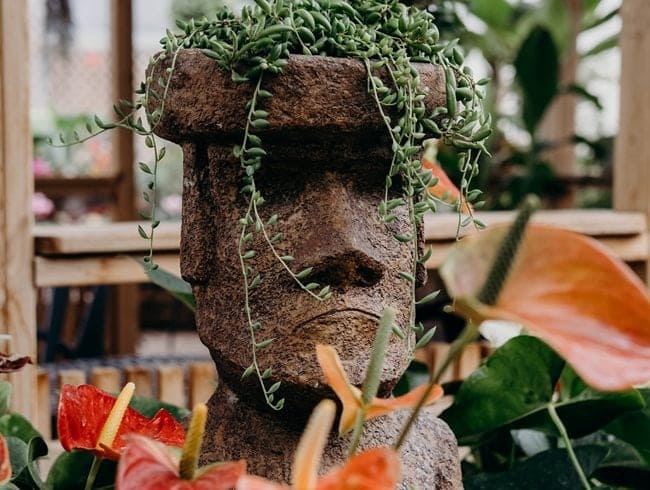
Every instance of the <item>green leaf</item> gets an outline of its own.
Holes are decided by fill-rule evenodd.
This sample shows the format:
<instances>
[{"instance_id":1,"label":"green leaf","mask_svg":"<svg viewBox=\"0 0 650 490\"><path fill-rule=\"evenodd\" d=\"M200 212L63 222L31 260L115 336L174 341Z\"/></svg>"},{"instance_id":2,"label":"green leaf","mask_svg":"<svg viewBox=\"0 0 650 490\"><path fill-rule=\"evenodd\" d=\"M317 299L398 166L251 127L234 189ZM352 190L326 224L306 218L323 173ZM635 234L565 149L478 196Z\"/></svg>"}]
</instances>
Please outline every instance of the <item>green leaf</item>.
<instances>
[{"instance_id":1,"label":"green leaf","mask_svg":"<svg viewBox=\"0 0 650 490\"><path fill-rule=\"evenodd\" d=\"M615 34L603 40L584 53L582 54L582 58L593 56L614 48L618 46L620 41L619 34Z\"/></svg>"},{"instance_id":2,"label":"green leaf","mask_svg":"<svg viewBox=\"0 0 650 490\"><path fill-rule=\"evenodd\" d=\"M482 473L465 478L463 482L466 490L518 490L522 489L531 490L546 490L550 488L554 490L574 490L582 487L581 482L570 460L566 449L553 449L536 455L515 466L511 471L492 473ZM588 478L596 469L607 453L607 448L596 445L575 447L576 457Z\"/></svg>"},{"instance_id":3,"label":"green leaf","mask_svg":"<svg viewBox=\"0 0 650 490\"><path fill-rule=\"evenodd\" d=\"M8 413L0 417L0 433L6 437L10 436L17 437L27 444L34 438L38 437L42 437L41 435L26 418L21 415L12 413Z\"/></svg>"},{"instance_id":4,"label":"green leaf","mask_svg":"<svg viewBox=\"0 0 650 490\"><path fill-rule=\"evenodd\" d=\"M650 465L650 387L639 390L645 401L646 405L642 409L625 413L606 426L604 429L607 433L614 435L634 447L647 464Z\"/></svg>"},{"instance_id":5,"label":"green leaf","mask_svg":"<svg viewBox=\"0 0 650 490\"><path fill-rule=\"evenodd\" d=\"M45 488L56 490L60 489L71 490L84 490L87 476L92 465L93 457L90 452L82 451L74 451L72 452L64 452L54 462L50 470L46 481ZM109 460L104 460L101 465L97 478L96 477L94 488L105 488L114 483L117 464Z\"/></svg>"},{"instance_id":6,"label":"green leaf","mask_svg":"<svg viewBox=\"0 0 650 490\"><path fill-rule=\"evenodd\" d=\"M599 98L595 95L587 91L585 87L574 84L570 84L566 90L571 93L575 94L590 102L594 104L594 106L600 110L604 109Z\"/></svg>"},{"instance_id":7,"label":"green leaf","mask_svg":"<svg viewBox=\"0 0 650 490\"><path fill-rule=\"evenodd\" d=\"M11 436L5 437L9 454L12 471L12 480L18 477L26 468L28 464L28 446L26 442L17 437Z\"/></svg>"},{"instance_id":8,"label":"green leaf","mask_svg":"<svg viewBox=\"0 0 650 490\"><path fill-rule=\"evenodd\" d=\"M3 415L8 412L11 396L12 387L10 383L4 380L0 380L0 415Z\"/></svg>"},{"instance_id":9,"label":"green leaf","mask_svg":"<svg viewBox=\"0 0 650 490\"><path fill-rule=\"evenodd\" d=\"M481 442L499 429L518 429L522 428L539 429L552 434L557 431L546 410L565 364L555 352L535 337L521 336L512 339L490 356L484 365L473 373L461 386L452 406L440 415L450 426L462 445ZM557 411L571 437L579 437L602 427L623 413L643 406L644 402L638 391L634 390L618 393L602 393L586 388L574 397L556 403Z\"/></svg>"},{"instance_id":10,"label":"green leaf","mask_svg":"<svg viewBox=\"0 0 650 490\"><path fill-rule=\"evenodd\" d=\"M134 395L129 405L132 408L146 417L151 418L160 410L163 409L169 412L178 422L182 422L191 412L185 408L180 407L152 398Z\"/></svg>"},{"instance_id":11,"label":"green leaf","mask_svg":"<svg viewBox=\"0 0 650 490\"><path fill-rule=\"evenodd\" d=\"M604 441L609 452L606 458L599 466L594 475L599 481L617 488L624 487L624 488L645 489L650 479L650 466L630 444L617 440L612 441Z\"/></svg>"},{"instance_id":12,"label":"green leaf","mask_svg":"<svg viewBox=\"0 0 650 490\"><path fill-rule=\"evenodd\" d=\"M193 312L196 310L196 305L194 296L192 290L191 285L178 276L166 270L159 267L154 270L150 270L147 263L141 262L144 268L151 281L155 284L169 292L173 296L179 300Z\"/></svg>"},{"instance_id":13,"label":"green leaf","mask_svg":"<svg viewBox=\"0 0 650 490\"><path fill-rule=\"evenodd\" d=\"M533 134L545 111L558 92L559 70L559 54L551 33L545 28L538 26L532 30L521 46L514 62L516 70L516 77L522 89L523 95L523 119L528 131Z\"/></svg>"}]
</instances>

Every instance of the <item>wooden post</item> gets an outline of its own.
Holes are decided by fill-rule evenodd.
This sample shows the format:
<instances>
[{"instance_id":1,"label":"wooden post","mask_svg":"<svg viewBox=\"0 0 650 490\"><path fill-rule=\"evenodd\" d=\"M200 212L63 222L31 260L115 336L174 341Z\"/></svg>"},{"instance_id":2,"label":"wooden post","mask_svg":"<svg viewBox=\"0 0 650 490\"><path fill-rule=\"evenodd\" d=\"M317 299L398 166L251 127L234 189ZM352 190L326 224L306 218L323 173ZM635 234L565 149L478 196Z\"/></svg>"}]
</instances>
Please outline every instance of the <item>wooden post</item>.
<instances>
[{"instance_id":1,"label":"wooden post","mask_svg":"<svg viewBox=\"0 0 650 490\"><path fill-rule=\"evenodd\" d=\"M557 176L562 177L567 176L571 177L576 175L576 165L575 146L572 140L575 130L576 96L570 92L558 96L547 110L541 122L539 129L540 134L543 139L550 142L559 143L559 145L544 152L544 156ZM579 57L577 51L577 38L580 31L580 24L582 20L582 0L567 0L567 4L569 28L567 50L562 58L560 66L560 83L562 87L575 83L577 66ZM574 198L572 189L554 204L558 207L571 207Z\"/></svg>"},{"instance_id":2,"label":"wooden post","mask_svg":"<svg viewBox=\"0 0 650 490\"><path fill-rule=\"evenodd\" d=\"M131 100L133 95L132 0L113 0L111 4L111 32L113 91L115 100L126 99ZM138 285L125 285L114 288L111 311L113 312L109 319L110 330L113 335L110 343L112 353L125 354L134 352L139 330L138 305ZM134 135L128 130L120 129L115 131L113 142L115 165L118 170L118 177L115 191L116 207L116 219L122 221L136 219L134 171ZM138 233L134 228L133 233Z\"/></svg>"},{"instance_id":3,"label":"wooden post","mask_svg":"<svg viewBox=\"0 0 650 490\"><path fill-rule=\"evenodd\" d=\"M33 191L31 128L29 114L29 30L26 1L1 1L0 6L0 333L11 335L10 348L14 353L36 357L36 295L32 275L33 243L31 232L33 221L31 202ZM9 378L13 385L12 408L35 423L37 417L36 386L36 367L29 366Z\"/></svg>"},{"instance_id":4,"label":"wooden post","mask_svg":"<svg viewBox=\"0 0 650 490\"><path fill-rule=\"evenodd\" d=\"M647 0L624 0L621 10L623 22L620 44L622 60L620 88L621 99L620 108L620 125L615 154L613 200L615 209L642 211L650 221L650 136L650 92L648 88L650 77L650 32L647 27L650 23L650 11ZM646 283L650 285L647 258L645 267Z\"/></svg>"}]
</instances>

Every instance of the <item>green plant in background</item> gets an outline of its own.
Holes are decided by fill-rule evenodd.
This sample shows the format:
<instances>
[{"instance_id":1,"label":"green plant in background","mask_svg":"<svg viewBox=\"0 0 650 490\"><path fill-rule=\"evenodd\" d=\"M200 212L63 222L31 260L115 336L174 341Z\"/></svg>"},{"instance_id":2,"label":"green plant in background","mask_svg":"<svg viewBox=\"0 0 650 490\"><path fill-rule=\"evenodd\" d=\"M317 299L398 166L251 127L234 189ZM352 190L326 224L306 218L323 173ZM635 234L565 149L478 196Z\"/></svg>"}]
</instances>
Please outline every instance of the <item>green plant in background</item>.
<instances>
[{"instance_id":1,"label":"green plant in background","mask_svg":"<svg viewBox=\"0 0 650 490\"><path fill-rule=\"evenodd\" d=\"M607 3L600 0L587 0L580 2L567 2L563 0L539 0L534 2L519 0L441 0L433 2L425 0L413 2L422 7L428 6L434 13L442 37L446 39L459 38L461 44L487 66L491 79L486 105L493 117L493 134L487 146L494 159L481 158L481 188L486 191L487 207L508 209L514 207L529 193L553 199L565 192L550 163L548 151L569 143L582 145L582 166L600 167L599 172L605 174L612 155L611 135L592 139L578 133L549 138L540 124L549 107L565 94L572 94L601 110L600 100L575 81L563 81L563 65L572 54L577 35L591 33L618 16L618 8L603 10ZM595 35L597 42L588 50L575 54L576 62L580 63L618 46L617 32L608 37ZM457 176L457 158L454 149L443 148L439 159L451 176ZM583 203L602 202L607 206L606 195L601 192ZM572 33L573 15L578 17L578 32ZM519 106L514 108L513 93L519 91ZM510 108L504 111L504 98ZM515 75L511 81L510 71Z\"/></svg>"}]
</instances>

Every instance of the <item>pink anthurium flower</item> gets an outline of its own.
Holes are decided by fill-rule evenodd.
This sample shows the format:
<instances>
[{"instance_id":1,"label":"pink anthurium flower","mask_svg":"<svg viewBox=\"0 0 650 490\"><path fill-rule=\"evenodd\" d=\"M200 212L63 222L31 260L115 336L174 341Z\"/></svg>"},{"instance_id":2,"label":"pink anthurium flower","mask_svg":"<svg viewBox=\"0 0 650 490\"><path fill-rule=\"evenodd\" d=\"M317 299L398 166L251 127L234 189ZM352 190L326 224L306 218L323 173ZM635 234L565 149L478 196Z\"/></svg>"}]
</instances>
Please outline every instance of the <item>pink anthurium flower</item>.
<instances>
[{"instance_id":1,"label":"pink anthurium flower","mask_svg":"<svg viewBox=\"0 0 650 490\"><path fill-rule=\"evenodd\" d=\"M426 385L421 386L400 397L383 399L375 398L369 406L364 407L360 390L350 383L337 353L332 346L318 344L316 348L318 361L328 383L342 403L343 407L339 425L339 434L346 434L354 425L359 411L365 408L365 418L368 419L386 414L398 409L414 408L426 389ZM425 405L431 404L443 395L443 389L437 384L426 399Z\"/></svg>"},{"instance_id":2,"label":"pink anthurium flower","mask_svg":"<svg viewBox=\"0 0 650 490\"><path fill-rule=\"evenodd\" d=\"M81 449L91 451L98 457L117 460L125 444L124 435L131 433L138 433L172 446L182 446L185 439L185 432L178 422L166 410L160 410L151 420L128 407L135 388L133 383L128 383L122 391L117 399L91 385L82 385L78 386L64 385L61 390L57 419L57 428L60 441L65 450Z\"/></svg>"},{"instance_id":3,"label":"pink anthurium flower","mask_svg":"<svg viewBox=\"0 0 650 490\"><path fill-rule=\"evenodd\" d=\"M145 436L134 434L126 436L126 445L119 461L116 479L116 490L231 490L246 471L246 461L218 463L197 469L197 463L207 416L207 406L199 403L193 410L186 440L181 453Z\"/></svg>"},{"instance_id":4,"label":"pink anthurium flower","mask_svg":"<svg viewBox=\"0 0 650 490\"><path fill-rule=\"evenodd\" d=\"M475 296L483 284L507 228L496 226L477 234L463 238L450 253L440 270L448 291L455 300L456 310L477 322L487 319L503 319L520 323L547 343L569 362L582 378L592 387L602 390L621 390L650 381L650 294L638 277L596 240L567 230L532 224L528 228L512 268L494 306L479 303Z\"/></svg>"},{"instance_id":5,"label":"pink anthurium flower","mask_svg":"<svg viewBox=\"0 0 650 490\"><path fill-rule=\"evenodd\" d=\"M343 466L336 468L319 478L318 471L323 450L326 444L336 411L334 401L324 399L314 410L296 451L292 473L292 486L275 483L259 477L245 476L238 481L236 490L394 490L399 481L400 465L397 453L391 447L374 448L351 457Z\"/></svg>"}]
</instances>

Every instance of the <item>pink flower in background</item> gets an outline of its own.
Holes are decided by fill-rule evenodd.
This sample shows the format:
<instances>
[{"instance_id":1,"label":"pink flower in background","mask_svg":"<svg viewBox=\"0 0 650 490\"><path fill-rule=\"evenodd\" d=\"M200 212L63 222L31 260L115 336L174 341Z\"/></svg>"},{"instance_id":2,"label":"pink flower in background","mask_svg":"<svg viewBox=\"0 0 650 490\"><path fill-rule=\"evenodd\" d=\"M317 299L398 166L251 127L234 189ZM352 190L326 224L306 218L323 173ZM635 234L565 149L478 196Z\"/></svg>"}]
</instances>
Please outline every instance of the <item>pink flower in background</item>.
<instances>
[{"instance_id":1,"label":"pink flower in background","mask_svg":"<svg viewBox=\"0 0 650 490\"><path fill-rule=\"evenodd\" d=\"M36 192L32 198L32 211L36 219L46 219L50 217L55 210L55 206L52 200L49 199L46 195L41 192Z\"/></svg>"},{"instance_id":2,"label":"pink flower in background","mask_svg":"<svg viewBox=\"0 0 650 490\"><path fill-rule=\"evenodd\" d=\"M39 157L33 158L33 174L35 178L51 176L52 172L49 163L45 160Z\"/></svg>"}]
</instances>

